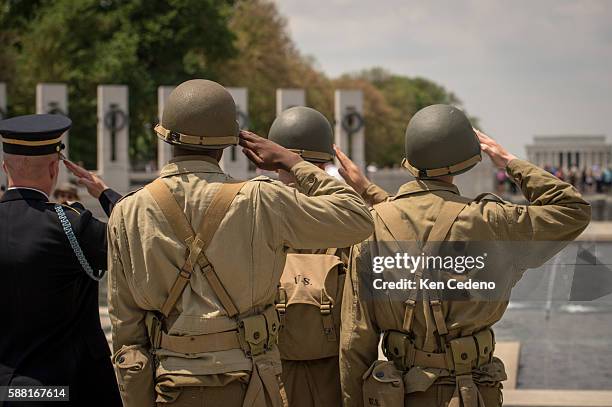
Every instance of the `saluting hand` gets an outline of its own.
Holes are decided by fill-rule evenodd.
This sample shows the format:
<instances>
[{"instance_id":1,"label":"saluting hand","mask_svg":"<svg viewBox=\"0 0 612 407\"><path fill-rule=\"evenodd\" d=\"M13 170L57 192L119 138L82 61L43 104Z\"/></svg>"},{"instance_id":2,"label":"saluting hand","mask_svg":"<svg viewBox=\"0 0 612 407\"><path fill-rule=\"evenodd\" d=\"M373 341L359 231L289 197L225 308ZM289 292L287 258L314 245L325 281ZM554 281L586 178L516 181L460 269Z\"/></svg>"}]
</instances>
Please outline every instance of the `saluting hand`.
<instances>
[{"instance_id":1,"label":"saluting hand","mask_svg":"<svg viewBox=\"0 0 612 407\"><path fill-rule=\"evenodd\" d=\"M302 160L300 155L289 150L270 140L261 137L249 131L241 130L239 144L243 147L243 153L260 169L271 171L275 171L280 169L288 171L296 164Z\"/></svg>"},{"instance_id":2,"label":"saluting hand","mask_svg":"<svg viewBox=\"0 0 612 407\"><path fill-rule=\"evenodd\" d=\"M357 193L362 194L367 188L370 182L362 172L358 166L335 145L333 146L337 158L341 166L338 170L340 174L344 179Z\"/></svg>"},{"instance_id":3,"label":"saluting hand","mask_svg":"<svg viewBox=\"0 0 612 407\"><path fill-rule=\"evenodd\" d=\"M474 128L474 130L478 138L481 145L481 149L490 157L494 165L499 168L505 169L510 161L517 158L517 157L510 153L503 147L498 143L490 137L478 130Z\"/></svg>"},{"instance_id":4,"label":"saluting hand","mask_svg":"<svg viewBox=\"0 0 612 407\"><path fill-rule=\"evenodd\" d=\"M66 159L62 161L66 167L71 173L77 177L77 183L86 187L90 195L95 198L98 199L104 190L108 189L108 187L100 177L76 164Z\"/></svg>"}]
</instances>

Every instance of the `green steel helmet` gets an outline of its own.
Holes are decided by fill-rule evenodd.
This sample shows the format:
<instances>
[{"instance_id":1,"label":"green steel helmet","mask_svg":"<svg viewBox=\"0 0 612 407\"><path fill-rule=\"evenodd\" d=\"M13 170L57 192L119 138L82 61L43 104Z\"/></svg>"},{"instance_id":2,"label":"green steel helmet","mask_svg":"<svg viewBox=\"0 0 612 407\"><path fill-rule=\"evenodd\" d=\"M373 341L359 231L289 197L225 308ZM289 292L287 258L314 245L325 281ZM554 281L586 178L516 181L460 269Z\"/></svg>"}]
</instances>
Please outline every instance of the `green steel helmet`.
<instances>
[{"instance_id":1,"label":"green steel helmet","mask_svg":"<svg viewBox=\"0 0 612 407\"><path fill-rule=\"evenodd\" d=\"M195 79L184 82L176 87L171 93L163 110L161 122L155 127L155 131L160 138L168 143L191 149L219 149L238 144L239 128L236 118L237 112L235 103L230 93L221 85L213 81L201 79Z\"/></svg>"},{"instance_id":2,"label":"green steel helmet","mask_svg":"<svg viewBox=\"0 0 612 407\"><path fill-rule=\"evenodd\" d=\"M480 144L469 120L462 111L450 105L436 104L421 109L411 119L407 127L405 137L405 157L402 163L416 178L429 178L447 175L456 175L467 171L481 161L481 151Z\"/></svg>"},{"instance_id":3,"label":"green steel helmet","mask_svg":"<svg viewBox=\"0 0 612 407\"><path fill-rule=\"evenodd\" d=\"M334 138L332 129L330 124L323 114L314 109L307 107L299 106L290 108L282 112L274 121L269 131L268 138L282 146L300 154L305 160L319 163L332 161L334 157L334 152L333 148Z\"/></svg>"}]
</instances>

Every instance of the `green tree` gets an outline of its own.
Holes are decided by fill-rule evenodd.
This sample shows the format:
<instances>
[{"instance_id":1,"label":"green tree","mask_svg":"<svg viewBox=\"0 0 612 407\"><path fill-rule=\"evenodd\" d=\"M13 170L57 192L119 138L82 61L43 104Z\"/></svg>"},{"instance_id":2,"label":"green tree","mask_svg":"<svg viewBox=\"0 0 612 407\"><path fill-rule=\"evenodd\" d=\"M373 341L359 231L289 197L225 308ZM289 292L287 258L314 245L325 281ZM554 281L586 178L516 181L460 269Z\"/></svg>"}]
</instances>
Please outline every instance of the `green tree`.
<instances>
[{"instance_id":1,"label":"green tree","mask_svg":"<svg viewBox=\"0 0 612 407\"><path fill-rule=\"evenodd\" d=\"M393 74L382 68L376 67L353 74L344 75L336 81L336 85L360 87L364 92L366 132L366 161L381 166L397 166L401 162L404 151L404 137L405 129L409 121L417 111L429 105L443 103L461 107L463 102L453 93L448 91L442 86L422 77L410 77ZM478 126L478 119L470 117L474 126Z\"/></svg>"},{"instance_id":2,"label":"green tree","mask_svg":"<svg viewBox=\"0 0 612 407\"><path fill-rule=\"evenodd\" d=\"M230 28L236 36L235 46L237 50L236 56L225 63L226 69L220 72L222 83L228 86L243 86L249 89L250 128L261 135L266 135L275 116L275 88L294 87L307 89L307 105L320 111L333 123L333 88L355 88L363 90L366 130L366 161L381 166L394 166L400 163L404 148L404 130L412 115L421 108L436 103L448 103L461 106L460 100L441 86L424 78L412 78L392 74L381 68L374 68L357 73L344 75L336 79L331 79L316 69L314 61L299 52L287 32L286 22L274 3L267 0L245 0L237 3L230 22Z\"/></svg>"},{"instance_id":3,"label":"green tree","mask_svg":"<svg viewBox=\"0 0 612 407\"><path fill-rule=\"evenodd\" d=\"M245 0L237 3L229 27L236 36L235 45L237 51L236 56L228 61L220 74L223 85L245 87L249 89L250 129L265 136L275 117L275 88L304 88L307 92L307 104L321 111L328 119L332 120L333 89L329 79L313 67L312 61L300 54L287 32L286 21L279 13L275 3L264 0Z\"/></svg>"},{"instance_id":4,"label":"green tree","mask_svg":"<svg viewBox=\"0 0 612 407\"><path fill-rule=\"evenodd\" d=\"M227 26L234 3L211 0L86 0L26 1L12 0L4 2L0 16L0 23L3 27L2 47L9 46L0 56L8 61L6 69L0 70L0 80L8 81L12 112L19 115L32 112L34 104L34 88L37 82L64 82L68 84L70 115L74 123L71 133L71 156L84 161L90 167L95 166L96 102L96 88L99 83L128 84L130 92L130 155L134 162L147 161L155 157L155 137L151 129L157 118L157 86L177 84L193 77L216 78L221 63L234 54L233 35Z\"/></svg>"},{"instance_id":5,"label":"green tree","mask_svg":"<svg viewBox=\"0 0 612 407\"><path fill-rule=\"evenodd\" d=\"M300 53L288 33L285 19L271 0L218 1L208 0L0 0L0 80L8 82L12 114L32 113L34 105L34 88L37 82L66 82L69 88L70 115L74 122L71 138L71 157L85 161L89 167L95 166L96 102L96 85L106 83L127 84L130 91L130 155L135 165L154 159L156 139L152 131L157 114L157 86L174 85L191 78L200 77L216 80L227 86L242 86L249 89L250 129L265 136L275 116L275 89L283 87L305 88L307 92L307 103L333 121L333 88L356 88L364 91L366 135L366 161L381 166L398 166L403 154L404 130L412 115L421 108L434 103L448 103L461 106L461 100L443 87L425 78L396 75L381 68L374 68L332 79L317 69L314 60Z\"/></svg>"}]
</instances>

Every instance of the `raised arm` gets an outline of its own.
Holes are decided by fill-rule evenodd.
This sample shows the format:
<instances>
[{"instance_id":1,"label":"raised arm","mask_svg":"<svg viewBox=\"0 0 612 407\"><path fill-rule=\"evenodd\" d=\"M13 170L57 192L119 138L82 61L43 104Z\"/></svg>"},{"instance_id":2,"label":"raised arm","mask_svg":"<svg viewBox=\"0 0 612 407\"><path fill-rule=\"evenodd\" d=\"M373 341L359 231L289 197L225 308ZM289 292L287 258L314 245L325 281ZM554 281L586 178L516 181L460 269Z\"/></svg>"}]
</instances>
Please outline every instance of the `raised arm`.
<instances>
[{"instance_id":1,"label":"raised arm","mask_svg":"<svg viewBox=\"0 0 612 407\"><path fill-rule=\"evenodd\" d=\"M339 173L344 179L365 201L368 205L372 206L385 201L389 198L389 194L381 188L372 182L366 177L358 166L336 146L334 146L337 159L340 164Z\"/></svg>"},{"instance_id":2,"label":"raised arm","mask_svg":"<svg viewBox=\"0 0 612 407\"><path fill-rule=\"evenodd\" d=\"M294 166L290 171L296 180L296 189L279 186L277 193L282 210L278 213L282 217L281 230L284 245L299 249L313 249L331 247L347 247L366 239L373 232L372 217L364 202L354 190L312 164L302 161Z\"/></svg>"},{"instance_id":3,"label":"raised arm","mask_svg":"<svg viewBox=\"0 0 612 407\"><path fill-rule=\"evenodd\" d=\"M290 188L278 183L260 185L263 188L268 188L270 193L263 195L275 197L277 207L267 205L270 217L280 217L280 238L283 245L298 249L312 249L332 247L346 247L366 239L372 232L372 218L364 202L354 190L317 167L302 160L299 155L288 150L271 141L247 132L241 132L241 143L245 153L258 167L269 170L284 170L290 172L296 180L296 188Z\"/></svg>"},{"instance_id":4,"label":"raised arm","mask_svg":"<svg viewBox=\"0 0 612 407\"><path fill-rule=\"evenodd\" d=\"M121 199L121 195L107 186L103 180L95 174L68 160L63 160L66 167L73 175L77 177L77 181L80 185L84 185L87 189L89 194L93 197L99 200L101 206L108 217L110 215L115 204Z\"/></svg>"},{"instance_id":5,"label":"raised arm","mask_svg":"<svg viewBox=\"0 0 612 407\"><path fill-rule=\"evenodd\" d=\"M532 245L534 253L523 253L521 257L523 267L529 268L541 265L561 249L568 242L573 240L586 228L591 218L591 207L574 187L533 164L517 158L508 152L497 142L481 132L476 131L484 152L488 154L497 168L505 168L509 175L520 187L525 197L529 201L529 205L497 204L498 222L502 232L499 238L505 240L535 241L544 242Z\"/></svg>"}]
</instances>

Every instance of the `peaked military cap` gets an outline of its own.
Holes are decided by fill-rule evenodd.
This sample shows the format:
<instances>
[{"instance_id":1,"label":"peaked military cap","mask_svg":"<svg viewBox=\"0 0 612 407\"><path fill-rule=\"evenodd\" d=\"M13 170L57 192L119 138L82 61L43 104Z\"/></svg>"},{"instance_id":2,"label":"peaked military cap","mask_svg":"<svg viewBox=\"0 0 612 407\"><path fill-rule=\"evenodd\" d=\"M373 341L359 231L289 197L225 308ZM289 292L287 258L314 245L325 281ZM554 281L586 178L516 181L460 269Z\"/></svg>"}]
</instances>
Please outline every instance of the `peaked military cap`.
<instances>
[{"instance_id":1,"label":"peaked military cap","mask_svg":"<svg viewBox=\"0 0 612 407\"><path fill-rule=\"evenodd\" d=\"M60 152L65 147L61 140L62 134L70 128L72 123L70 119L64 115L52 114L34 114L14 117L0 121L0 135L2 138L3 151L8 154L32 156L51 154L55 152Z\"/></svg>"}]
</instances>

